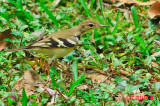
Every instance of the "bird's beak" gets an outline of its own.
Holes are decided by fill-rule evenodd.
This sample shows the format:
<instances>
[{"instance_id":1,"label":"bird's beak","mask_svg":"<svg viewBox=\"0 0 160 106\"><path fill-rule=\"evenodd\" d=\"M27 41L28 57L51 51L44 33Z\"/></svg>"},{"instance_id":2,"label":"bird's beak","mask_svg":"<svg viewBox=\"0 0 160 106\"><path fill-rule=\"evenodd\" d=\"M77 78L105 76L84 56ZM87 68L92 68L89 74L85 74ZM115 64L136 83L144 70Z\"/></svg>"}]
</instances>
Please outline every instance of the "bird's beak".
<instances>
[{"instance_id":1,"label":"bird's beak","mask_svg":"<svg viewBox=\"0 0 160 106\"><path fill-rule=\"evenodd\" d=\"M100 27L109 27L106 25L100 25Z\"/></svg>"}]
</instances>

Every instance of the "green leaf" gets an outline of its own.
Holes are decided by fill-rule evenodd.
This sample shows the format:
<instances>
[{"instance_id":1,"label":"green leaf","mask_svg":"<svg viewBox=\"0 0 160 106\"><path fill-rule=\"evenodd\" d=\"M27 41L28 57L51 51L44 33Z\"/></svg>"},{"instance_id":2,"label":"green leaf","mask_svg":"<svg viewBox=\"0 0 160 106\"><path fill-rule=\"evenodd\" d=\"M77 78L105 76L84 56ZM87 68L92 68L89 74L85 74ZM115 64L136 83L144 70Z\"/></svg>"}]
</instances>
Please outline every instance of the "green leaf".
<instances>
[{"instance_id":1,"label":"green leaf","mask_svg":"<svg viewBox=\"0 0 160 106\"><path fill-rule=\"evenodd\" d=\"M50 69L55 72L54 73L60 80L61 78L59 74L55 68L53 65Z\"/></svg>"},{"instance_id":2,"label":"green leaf","mask_svg":"<svg viewBox=\"0 0 160 106\"><path fill-rule=\"evenodd\" d=\"M119 9L118 11L116 19L116 22L118 22L120 11Z\"/></svg>"},{"instance_id":3,"label":"green leaf","mask_svg":"<svg viewBox=\"0 0 160 106\"><path fill-rule=\"evenodd\" d=\"M74 59L73 61L72 68L73 77L75 81L78 79L78 59Z\"/></svg>"},{"instance_id":4,"label":"green leaf","mask_svg":"<svg viewBox=\"0 0 160 106\"><path fill-rule=\"evenodd\" d=\"M99 56L94 53L93 49L90 49L92 53L98 64L96 65L101 66L101 64L99 60Z\"/></svg>"},{"instance_id":5,"label":"green leaf","mask_svg":"<svg viewBox=\"0 0 160 106\"><path fill-rule=\"evenodd\" d=\"M7 20L9 23L9 18L3 13L0 12L0 16Z\"/></svg>"},{"instance_id":6,"label":"green leaf","mask_svg":"<svg viewBox=\"0 0 160 106\"><path fill-rule=\"evenodd\" d=\"M10 97L6 98L8 99L8 105L11 106L12 106L12 101Z\"/></svg>"},{"instance_id":7,"label":"green leaf","mask_svg":"<svg viewBox=\"0 0 160 106\"><path fill-rule=\"evenodd\" d=\"M73 92L74 88L78 85L84 80L85 76L83 73L75 82L73 85L72 84L69 90L68 96L70 96Z\"/></svg>"},{"instance_id":8,"label":"green leaf","mask_svg":"<svg viewBox=\"0 0 160 106\"><path fill-rule=\"evenodd\" d=\"M111 34L112 35L113 35L117 32L118 26L119 25L116 25Z\"/></svg>"},{"instance_id":9,"label":"green leaf","mask_svg":"<svg viewBox=\"0 0 160 106\"><path fill-rule=\"evenodd\" d=\"M16 0L16 3L20 6L22 6L22 0Z\"/></svg>"},{"instance_id":10,"label":"green leaf","mask_svg":"<svg viewBox=\"0 0 160 106\"><path fill-rule=\"evenodd\" d=\"M135 7L133 7L135 6L131 7L132 14L134 23L136 28L138 28L138 20L137 11Z\"/></svg>"},{"instance_id":11,"label":"green leaf","mask_svg":"<svg viewBox=\"0 0 160 106\"><path fill-rule=\"evenodd\" d=\"M44 7L46 6L42 3L44 2L40 2L41 9L42 8L43 8L50 18L56 27L59 27L58 21L56 19L52 14L53 13L46 8L48 7Z\"/></svg>"},{"instance_id":12,"label":"green leaf","mask_svg":"<svg viewBox=\"0 0 160 106\"><path fill-rule=\"evenodd\" d=\"M30 21L34 21L32 16L30 15L30 13L22 8L21 3L20 3L21 1L17 1L17 3L11 0L8 0L11 3L16 6L18 9L20 9L26 16ZM17 4L17 3L19 3ZM20 5L19 5L20 4Z\"/></svg>"},{"instance_id":13,"label":"green leaf","mask_svg":"<svg viewBox=\"0 0 160 106\"><path fill-rule=\"evenodd\" d=\"M142 85L131 85L126 87L127 93L130 93L134 91L135 90L140 89L138 88L142 87Z\"/></svg>"},{"instance_id":14,"label":"green leaf","mask_svg":"<svg viewBox=\"0 0 160 106\"><path fill-rule=\"evenodd\" d=\"M103 4L102 0L99 0L100 7L102 16L103 16L103 19L105 19L103 12Z\"/></svg>"},{"instance_id":15,"label":"green leaf","mask_svg":"<svg viewBox=\"0 0 160 106\"><path fill-rule=\"evenodd\" d=\"M11 39L10 38L6 38L2 41L6 41L11 42Z\"/></svg>"},{"instance_id":16,"label":"green leaf","mask_svg":"<svg viewBox=\"0 0 160 106\"><path fill-rule=\"evenodd\" d=\"M27 97L24 86L23 88L22 95L22 106L27 106Z\"/></svg>"},{"instance_id":17,"label":"green leaf","mask_svg":"<svg viewBox=\"0 0 160 106\"><path fill-rule=\"evenodd\" d=\"M51 69L50 71L50 75L52 82L54 90L56 86L57 89L57 86L55 78L53 73Z\"/></svg>"},{"instance_id":18,"label":"green leaf","mask_svg":"<svg viewBox=\"0 0 160 106\"><path fill-rule=\"evenodd\" d=\"M156 82L156 83L152 85L152 88L156 88L157 92L160 88L160 82Z\"/></svg>"},{"instance_id":19,"label":"green leaf","mask_svg":"<svg viewBox=\"0 0 160 106\"><path fill-rule=\"evenodd\" d=\"M95 0L91 0L90 8L92 8L92 7L95 2Z\"/></svg>"},{"instance_id":20,"label":"green leaf","mask_svg":"<svg viewBox=\"0 0 160 106\"><path fill-rule=\"evenodd\" d=\"M136 40L140 42L140 45L144 51L146 49L146 45L143 39L138 36L134 36L134 38L138 39Z\"/></svg>"}]
</instances>

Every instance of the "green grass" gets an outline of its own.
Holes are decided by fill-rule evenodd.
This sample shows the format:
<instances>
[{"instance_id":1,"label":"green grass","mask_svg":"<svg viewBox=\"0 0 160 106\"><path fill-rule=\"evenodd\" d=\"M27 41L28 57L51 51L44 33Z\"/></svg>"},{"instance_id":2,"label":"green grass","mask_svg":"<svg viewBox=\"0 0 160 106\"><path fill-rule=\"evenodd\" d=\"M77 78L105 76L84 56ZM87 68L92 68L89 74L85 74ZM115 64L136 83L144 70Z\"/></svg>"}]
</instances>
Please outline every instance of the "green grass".
<instances>
[{"instance_id":1,"label":"green grass","mask_svg":"<svg viewBox=\"0 0 160 106\"><path fill-rule=\"evenodd\" d=\"M48 58L47 56L34 53L35 57L29 53L21 50L11 53L0 52L0 99L0 105L24 105L22 106L31 105L43 105L48 101L50 101L52 96L48 93L39 91L35 94L27 97L25 92L26 88L22 90L22 97L17 93L12 91L16 81L22 77L24 72L31 69L38 73L43 80L45 81L47 86L52 89L57 91L66 96L66 98L61 95L56 97L54 105L108 105L112 104L117 105L124 105L126 101L122 100L118 101L115 96L119 95L122 93L124 97L128 95L133 95L133 91L138 89L140 92L134 95L136 95L143 93L148 96L153 96L153 100L146 100L138 102L137 100L128 101L129 105L159 105L160 96L159 91L160 87L159 82L160 77L159 72L159 67L153 67L152 62L160 65L160 58L153 59L152 54L159 51L160 49L153 41L156 40L160 40L159 32L150 20L148 19L147 12L148 7L145 8L137 6L128 7L133 15L125 14L119 10L117 10L103 5L104 0L95 1L97 0L91 0L87 2L84 0L77 1L69 0L68 2L61 0L56 7L50 0L44 0L43 2L39 2L39 0L33 1L23 0L8 0L8 4L1 1L0 14L0 28L1 32L10 28L15 36L13 40L4 39L13 43L6 49L16 48L27 45L34 41L37 37L29 35L35 31L44 31L44 35L46 35L60 30L64 30L78 25L81 21L90 18L102 24L107 25L110 27L97 29L94 30L94 36L92 39L92 30L83 35L79 44L71 54L59 60L59 67L50 66L50 67L45 66L45 62ZM98 77L99 75L106 76L100 84L99 80L104 77L99 76L99 79L93 79ZM98 73L98 75L92 78L87 76L94 73ZM36 61L35 56L42 58L34 65ZM80 89L79 86L82 86L85 85L89 88L84 89ZM142 11L143 17L137 14ZM16 96L12 102L13 93ZM121 72L127 72L127 75ZM47 72L45 71L47 67ZM126 9L128 8L122 7Z\"/></svg>"}]
</instances>

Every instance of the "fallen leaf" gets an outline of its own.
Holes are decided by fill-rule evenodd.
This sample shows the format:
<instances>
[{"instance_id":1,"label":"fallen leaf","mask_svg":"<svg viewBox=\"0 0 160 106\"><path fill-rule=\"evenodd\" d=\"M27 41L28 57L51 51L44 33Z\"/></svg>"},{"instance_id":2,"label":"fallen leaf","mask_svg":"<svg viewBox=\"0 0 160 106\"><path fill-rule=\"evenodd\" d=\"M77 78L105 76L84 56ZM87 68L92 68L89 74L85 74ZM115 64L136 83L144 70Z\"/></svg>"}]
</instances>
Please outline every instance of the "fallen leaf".
<instances>
[{"instance_id":1,"label":"fallen leaf","mask_svg":"<svg viewBox=\"0 0 160 106\"><path fill-rule=\"evenodd\" d=\"M36 87L42 88L43 86L44 88L44 82L35 71L31 70L27 70L29 71L26 71L22 77L15 83L13 90L17 91L20 96L22 95L22 88L24 87L26 91L27 96L28 96L32 95L36 93Z\"/></svg>"},{"instance_id":2,"label":"fallen leaf","mask_svg":"<svg viewBox=\"0 0 160 106\"><path fill-rule=\"evenodd\" d=\"M31 35L33 35L37 37L37 39L41 39L39 38L43 37L44 33L43 31L35 31L29 35L33 36Z\"/></svg>"},{"instance_id":3,"label":"fallen leaf","mask_svg":"<svg viewBox=\"0 0 160 106\"><path fill-rule=\"evenodd\" d=\"M160 46L160 41L156 40L154 40L155 43Z\"/></svg>"},{"instance_id":4,"label":"fallen leaf","mask_svg":"<svg viewBox=\"0 0 160 106\"><path fill-rule=\"evenodd\" d=\"M152 5L148 11L149 17L152 19L156 17L160 17L160 1L157 1L156 3Z\"/></svg>"},{"instance_id":5,"label":"fallen leaf","mask_svg":"<svg viewBox=\"0 0 160 106\"><path fill-rule=\"evenodd\" d=\"M160 51L155 53L151 56L156 57L160 57Z\"/></svg>"},{"instance_id":6,"label":"fallen leaf","mask_svg":"<svg viewBox=\"0 0 160 106\"><path fill-rule=\"evenodd\" d=\"M119 76L123 79L128 79L126 76L122 75Z\"/></svg>"},{"instance_id":7,"label":"fallen leaf","mask_svg":"<svg viewBox=\"0 0 160 106\"><path fill-rule=\"evenodd\" d=\"M120 73L127 76L127 75L131 75L131 73L123 70L120 70Z\"/></svg>"},{"instance_id":8,"label":"fallen leaf","mask_svg":"<svg viewBox=\"0 0 160 106\"><path fill-rule=\"evenodd\" d=\"M156 68L160 69L159 64L155 62L151 62L152 67L158 67Z\"/></svg>"},{"instance_id":9,"label":"fallen leaf","mask_svg":"<svg viewBox=\"0 0 160 106\"><path fill-rule=\"evenodd\" d=\"M120 1L114 5L114 6L118 7L123 5L126 4L133 4L141 6L146 6L151 5L157 2L157 0L145 2L141 2L136 0L118 0L116 1ZM114 1L115 3L115 0Z\"/></svg>"},{"instance_id":10,"label":"fallen leaf","mask_svg":"<svg viewBox=\"0 0 160 106\"><path fill-rule=\"evenodd\" d=\"M99 73L88 73L86 76L86 77L91 79L93 83L100 84L102 82L104 82L107 77L106 76Z\"/></svg>"},{"instance_id":11,"label":"fallen leaf","mask_svg":"<svg viewBox=\"0 0 160 106\"><path fill-rule=\"evenodd\" d=\"M0 51L9 46L10 42L6 41L3 40L7 38L8 38L12 40L13 38L13 34L11 34L11 29L9 29L5 30L5 31L0 33Z\"/></svg>"},{"instance_id":12,"label":"fallen leaf","mask_svg":"<svg viewBox=\"0 0 160 106\"><path fill-rule=\"evenodd\" d=\"M131 92L134 94L140 93L140 91L141 90L137 89Z\"/></svg>"},{"instance_id":13,"label":"fallen leaf","mask_svg":"<svg viewBox=\"0 0 160 106\"><path fill-rule=\"evenodd\" d=\"M88 86L86 85L81 84L83 85L78 85L77 88L81 90L87 90L88 88Z\"/></svg>"}]
</instances>

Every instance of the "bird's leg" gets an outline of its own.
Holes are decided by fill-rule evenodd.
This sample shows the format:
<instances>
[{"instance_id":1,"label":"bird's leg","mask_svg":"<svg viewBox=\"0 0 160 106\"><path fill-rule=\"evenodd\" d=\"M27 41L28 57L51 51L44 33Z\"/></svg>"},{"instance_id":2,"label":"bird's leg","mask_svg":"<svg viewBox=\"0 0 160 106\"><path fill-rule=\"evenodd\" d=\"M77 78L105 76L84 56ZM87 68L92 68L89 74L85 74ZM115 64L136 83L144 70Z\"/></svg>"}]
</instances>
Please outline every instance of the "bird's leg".
<instances>
[{"instance_id":1,"label":"bird's leg","mask_svg":"<svg viewBox=\"0 0 160 106\"><path fill-rule=\"evenodd\" d=\"M59 66L58 59L53 56L52 58L48 60L48 62L51 67L53 64L56 69L60 67ZM54 63L52 64L53 59L54 59Z\"/></svg>"},{"instance_id":2,"label":"bird's leg","mask_svg":"<svg viewBox=\"0 0 160 106\"><path fill-rule=\"evenodd\" d=\"M50 65L55 58L56 61L56 57L54 56L48 60L48 62Z\"/></svg>"},{"instance_id":3,"label":"bird's leg","mask_svg":"<svg viewBox=\"0 0 160 106\"><path fill-rule=\"evenodd\" d=\"M56 57L55 60L55 66L58 67L58 61Z\"/></svg>"}]
</instances>

